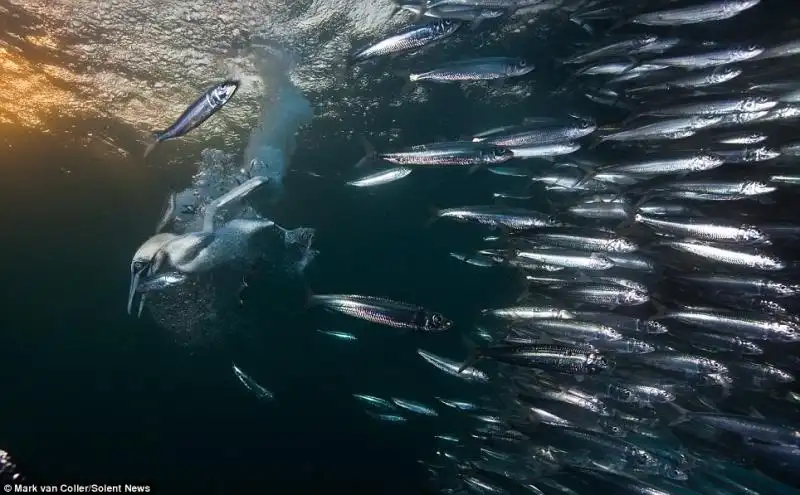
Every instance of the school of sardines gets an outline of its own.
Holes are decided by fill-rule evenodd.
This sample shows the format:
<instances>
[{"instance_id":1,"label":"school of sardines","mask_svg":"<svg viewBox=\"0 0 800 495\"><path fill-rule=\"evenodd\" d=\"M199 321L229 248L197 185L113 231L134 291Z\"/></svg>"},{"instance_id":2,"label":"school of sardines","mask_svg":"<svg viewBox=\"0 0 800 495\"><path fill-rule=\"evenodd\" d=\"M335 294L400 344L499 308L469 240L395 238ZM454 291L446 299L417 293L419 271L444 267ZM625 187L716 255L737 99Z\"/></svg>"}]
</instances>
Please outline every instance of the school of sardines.
<instances>
[{"instance_id":1,"label":"school of sardines","mask_svg":"<svg viewBox=\"0 0 800 495\"><path fill-rule=\"evenodd\" d=\"M800 393L793 391L799 367L800 319L795 316L800 287L797 277L800 224L792 210L799 180L800 134L795 132L800 112L800 33L780 24L764 29L762 41L712 39L716 25L756 15L768 0L664 1L637 2L581 0L560 2L549 9L567 26L585 29L588 41L558 63L572 75L551 94L567 106L583 98L580 110L567 108L561 116L533 116L497 129L479 130L469 139L418 144L401 149L377 150L364 138L367 154L357 167L364 175L346 184L371 188L440 167L508 177L508 189L491 191L492 204L455 206L438 210L432 228L447 220L486 228L483 248L451 255L478 270L505 270L510 284L525 283L516 301L476 311L473 329L464 329L433 309L375 294L311 294L310 304L380 325L421 332L470 331L471 349L459 357L418 350L419 358L455 381L471 382L478 392L466 396L438 395L427 401L353 393L377 421L404 422L417 415L437 422L436 451L423 464L435 489L443 493L580 494L600 489L613 494L794 494L800 468ZM397 6L414 17L409 27L352 54L350 64L415 52L484 23L548 4L548 0L430 0ZM406 75L410 84L499 81L509 84L535 70L528 60L474 56ZM152 248L132 272L153 274ZM269 393L236 367L235 373L248 388ZM530 208L547 197L547 212ZM335 338L355 339L350 333L328 332ZM258 184L243 184L245 194Z\"/></svg>"},{"instance_id":2,"label":"school of sardines","mask_svg":"<svg viewBox=\"0 0 800 495\"><path fill-rule=\"evenodd\" d=\"M487 168L493 173L510 177L508 190L492 191L496 201L486 205L464 205L438 210L436 218L486 226L485 248L452 256L479 269L510 271L526 282L521 296L504 307L485 308L477 317L474 349L466 359L418 350L420 357L443 372L469 382L490 383L482 401L442 395L425 404L395 398L358 395L380 420L404 421L408 413L449 418L456 412L471 420L467 429L443 421L434 457L421 460L438 490L450 493L586 493L602 485L611 493L777 493L793 491L783 478L800 466L799 395L792 391L797 369L800 322L792 313L800 291L793 257L800 230L790 209L800 173L795 169L800 140L790 132L800 114L799 37L779 39L768 45L682 38L682 25L719 22L751 13L759 0L738 0L701 3L584 1L560 6L566 17L595 34L584 48L561 61L572 75L552 96L583 94L604 114L618 115L612 122L600 122L591 115L568 110L563 117L539 116L478 133L468 140L422 144L396 150L369 150L361 165L387 162L393 165L350 183L364 187L394 181L431 167ZM450 36L472 24L545 2L525 0L433 0L399 7L427 20L355 53L354 61L412 50ZM409 304L362 295L311 296L319 305L379 324L435 332L452 327L446 316ZM522 58L466 58L408 75L410 83L512 79L529 73L534 67ZM545 194L551 207L547 212L525 207L540 203Z\"/></svg>"}]
</instances>

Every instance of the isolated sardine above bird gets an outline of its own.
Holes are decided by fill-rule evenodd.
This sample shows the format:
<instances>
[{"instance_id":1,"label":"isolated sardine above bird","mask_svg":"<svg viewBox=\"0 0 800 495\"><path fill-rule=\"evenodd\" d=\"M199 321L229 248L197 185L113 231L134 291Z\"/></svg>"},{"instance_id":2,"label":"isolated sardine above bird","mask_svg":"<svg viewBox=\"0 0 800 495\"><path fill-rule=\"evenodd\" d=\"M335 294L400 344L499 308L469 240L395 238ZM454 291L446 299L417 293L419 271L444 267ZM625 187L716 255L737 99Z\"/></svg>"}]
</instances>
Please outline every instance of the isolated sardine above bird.
<instances>
[{"instance_id":1,"label":"isolated sardine above bird","mask_svg":"<svg viewBox=\"0 0 800 495\"><path fill-rule=\"evenodd\" d=\"M227 80L213 86L207 90L193 103L183 113L172 125L165 130L153 131L152 139L145 151L144 156L148 156L158 143L179 137L198 127L219 110L233 97L240 85L239 81L233 80Z\"/></svg>"}]
</instances>

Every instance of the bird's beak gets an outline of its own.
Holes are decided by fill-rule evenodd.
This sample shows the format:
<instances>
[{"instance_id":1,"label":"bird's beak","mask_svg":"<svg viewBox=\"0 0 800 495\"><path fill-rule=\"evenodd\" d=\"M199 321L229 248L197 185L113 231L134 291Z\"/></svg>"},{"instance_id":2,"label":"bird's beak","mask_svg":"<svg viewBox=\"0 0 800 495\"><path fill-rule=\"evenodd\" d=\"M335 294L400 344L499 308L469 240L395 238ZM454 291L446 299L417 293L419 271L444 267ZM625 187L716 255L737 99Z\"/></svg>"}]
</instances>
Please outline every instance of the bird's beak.
<instances>
[{"instance_id":1,"label":"bird's beak","mask_svg":"<svg viewBox=\"0 0 800 495\"><path fill-rule=\"evenodd\" d=\"M140 302L137 314L137 318L140 318L143 311L143 310L147 296L147 293L143 293L140 298Z\"/></svg>"},{"instance_id":2,"label":"bird's beak","mask_svg":"<svg viewBox=\"0 0 800 495\"><path fill-rule=\"evenodd\" d=\"M141 276L150 266L150 264L146 264L136 269L133 263L131 265L131 277L127 307L127 311L129 315L131 314L133 302L139 283Z\"/></svg>"}]
</instances>

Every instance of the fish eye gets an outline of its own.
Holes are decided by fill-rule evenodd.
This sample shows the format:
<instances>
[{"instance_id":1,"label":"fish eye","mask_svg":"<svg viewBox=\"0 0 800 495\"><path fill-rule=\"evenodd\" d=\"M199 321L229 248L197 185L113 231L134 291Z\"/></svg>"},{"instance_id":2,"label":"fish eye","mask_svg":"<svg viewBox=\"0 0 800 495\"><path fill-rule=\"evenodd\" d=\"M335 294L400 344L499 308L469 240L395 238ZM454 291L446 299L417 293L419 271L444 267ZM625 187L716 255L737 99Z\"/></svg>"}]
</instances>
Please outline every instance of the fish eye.
<instances>
[{"instance_id":1,"label":"fish eye","mask_svg":"<svg viewBox=\"0 0 800 495\"><path fill-rule=\"evenodd\" d=\"M146 265L146 263L141 261L137 261L133 263L133 271L136 272L141 271Z\"/></svg>"},{"instance_id":2,"label":"fish eye","mask_svg":"<svg viewBox=\"0 0 800 495\"><path fill-rule=\"evenodd\" d=\"M527 65L526 61L524 60L519 60L519 66L524 67Z\"/></svg>"},{"instance_id":3,"label":"fish eye","mask_svg":"<svg viewBox=\"0 0 800 495\"><path fill-rule=\"evenodd\" d=\"M751 44L747 46L747 50L750 51L754 51L760 49L760 46L756 44Z\"/></svg>"}]
</instances>

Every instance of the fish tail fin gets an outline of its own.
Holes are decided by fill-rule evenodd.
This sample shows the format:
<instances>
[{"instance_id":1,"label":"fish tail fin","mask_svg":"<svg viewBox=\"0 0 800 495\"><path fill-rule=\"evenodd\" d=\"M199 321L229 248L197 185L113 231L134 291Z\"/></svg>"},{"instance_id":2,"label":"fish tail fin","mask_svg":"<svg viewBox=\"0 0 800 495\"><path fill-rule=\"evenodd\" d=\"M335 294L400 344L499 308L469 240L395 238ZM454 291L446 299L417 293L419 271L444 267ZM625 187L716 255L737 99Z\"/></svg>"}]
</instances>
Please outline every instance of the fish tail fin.
<instances>
[{"instance_id":1,"label":"fish tail fin","mask_svg":"<svg viewBox=\"0 0 800 495\"><path fill-rule=\"evenodd\" d=\"M581 187L587 184L595 178L598 172L595 170L586 170L581 167L581 169L585 171L585 175L575 183L574 187L576 188Z\"/></svg>"},{"instance_id":2,"label":"fish tail fin","mask_svg":"<svg viewBox=\"0 0 800 495\"><path fill-rule=\"evenodd\" d=\"M356 163L355 168L359 168L371 161L376 159L378 154L375 148L372 144L367 138L362 135L359 135L359 140L364 148L365 154L360 161Z\"/></svg>"},{"instance_id":3,"label":"fish tail fin","mask_svg":"<svg viewBox=\"0 0 800 495\"><path fill-rule=\"evenodd\" d=\"M477 31L478 29L481 25L483 21L483 18L479 18L471 22L469 27L470 31Z\"/></svg>"},{"instance_id":4,"label":"fish tail fin","mask_svg":"<svg viewBox=\"0 0 800 495\"><path fill-rule=\"evenodd\" d=\"M647 115L647 111L642 113L628 115L625 119L621 121L619 125L620 127L624 127L628 125L635 120ZM619 100L619 95L615 101L615 102Z\"/></svg>"},{"instance_id":5,"label":"fish tail fin","mask_svg":"<svg viewBox=\"0 0 800 495\"><path fill-rule=\"evenodd\" d=\"M573 74L568 77L566 81L559 86L554 90L550 92L550 95L553 96L561 95L567 91L570 84L577 79L577 75Z\"/></svg>"},{"instance_id":6,"label":"fish tail fin","mask_svg":"<svg viewBox=\"0 0 800 495\"><path fill-rule=\"evenodd\" d=\"M416 23L420 21L424 16L428 9L427 4L427 0L420 0L419 3L419 11L417 12L412 20L412 23Z\"/></svg>"},{"instance_id":7,"label":"fish tail fin","mask_svg":"<svg viewBox=\"0 0 800 495\"><path fill-rule=\"evenodd\" d=\"M592 150L596 148L607 140L607 136L605 136L597 139L595 139L588 145L586 149L588 150Z\"/></svg>"},{"instance_id":8,"label":"fish tail fin","mask_svg":"<svg viewBox=\"0 0 800 495\"><path fill-rule=\"evenodd\" d=\"M501 265L507 267L511 266L511 262L517 258L517 252L518 242L514 239L510 239L507 245L503 249L503 257L502 255L503 260Z\"/></svg>"},{"instance_id":9,"label":"fish tail fin","mask_svg":"<svg viewBox=\"0 0 800 495\"><path fill-rule=\"evenodd\" d=\"M654 195L650 194L643 194L634 204L632 209L636 212L648 201L652 199L653 199Z\"/></svg>"},{"instance_id":10,"label":"fish tail fin","mask_svg":"<svg viewBox=\"0 0 800 495\"><path fill-rule=\"evenodd\" d=\"M591 36L595 35L594 29L584 21L571 15L567 17L569 21L575 24L585 31Z\"/></svg>"},{"instance_id":11,"label":"fish tail fin","mask_svg":"<svg viewBox=\"0 0 800 495\"><path fill-rule=\"evenodd\" d=\"M668 424L670 427L687 422L690 420L689 414L690 412L684 408L680 406L674 402L669 402L669 405L677 412L678 416L675 420L672 421Z\"/></svg>"},{"instance_id":12,"label":"fish tail fin","mask_svg":"<svg viewBox=\"0 0 800 495\"><path fill-rule=\"evenodd\" d=\"M460 366L457 373L462 373L464 370L473 365L482 358L481 349L476 345L474 345L469 356L467 358Z\"/></svg>"},{"instance_id":13,"label":"fish tail fin","mask_svg":"<svg viewBox=\"0 0 800 495\"><path fill-rule=\"evenodd\" d=\"M635 223L636 222L635 217L634 215L631 215L617 225L616 230L617 231L625 230L626 231L630 229Z\"/></svg>"},{"instance_id":14,"label":"fish tail fin","mask_svg":"<svg viewBox=\"0 0 800 495\"><path fill-rule=\"evenodd\" d=\"M393 70L393 74L398 77L404 79L404 83L400 91L402 95L408 95L413 92L416 87L416 78L411 70L403 69Z\"/></svg>"},{"instance_id":15,"label":"fish tail fin","mask_svg":"<svg viewBox=\"0 0 800 495\"><path fill-rule=\"evenodd\" d=\"M620 73L618 76L622 76L629 73L630 72L638 67L642 65L642 61L636 59L631 57L630 60L631 60L631 64L622 71Z\"/></svg>"},{"instance_id":16,"label":"fish tail fin","mask_svg":"<svg viewBox=\"0 0 800 495\"><path fill-rule=\"evenodd\" d=\"M661 300L659 294L655 293L650 294L650 301L656 309L656 313L649 318L651 320L657 320L665 318L669 310L665 303Z\"/></svg>"},{"instance_id":17,"label":"fish tail fin","mask_svg":"<svg viewBox=\"0 0 800 495\"><path fill-rule=\"evenodd\" d=\"M606 34L610 34L617 30L621 27L628 23L629 19L625 18L623 18L611 26L606 32Z\"/></svg>"},{"instance_id":18,"label":"fish tail fin","mask_svg":"<svg viewBox=\"0 0 800 495\"><path fill-rule=\"evenodd\" d=\"M425 228L429 228L432 224L436 222L440 216L441 210L435 206L429 207L428 219L425 224Z\"/></svg>"},{"instance_id":19,"label":"fish tail fin","mask_svg":"<svg viewBox=\"0 0 800 495\"><path fill-rule=\"evenodd\" d=\"M467 171L467 175L471 175L482 168L482 165L478 164L477 164L470 166Z\"/></svg>"},{"instance_id":20,"label":"fish tail fin","mask_svg":"<svg viewBox=\"0 0 800 495\"><path fill-rule=\"evenodd\" d=\"M554 199L550 196L545 196L544 198L548 210L552 215L557 215L566 208L574 204L574 199L568 198L564 198ZM579 179L572 187L577 187L582 183Z\"/></svg>"},{"instance_id":21,"label":"fish tail fin","mask_svg":"<svg viewBox=\"0 0 800 495\"><path fill-rule=\"evenodd\" d=\"M153 131L149 137L147 146L144 153L143 158L147 158L147 157L155 148L162 139L162 137L165 131Z\"/></svg>"},{"instance_id":22,"label":"fish tail fin","mask_svg":"<svg viewBox=\"0 0 800 495\"><path fill-rule=\"evenodd\" d=\"M306 299L306 308L314 306L317 302L315 299L315 293L311 288L307 281L303 280L304 287Z\"/></svg>"}]
</instances>

